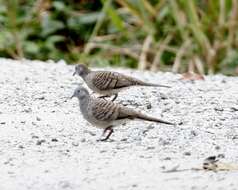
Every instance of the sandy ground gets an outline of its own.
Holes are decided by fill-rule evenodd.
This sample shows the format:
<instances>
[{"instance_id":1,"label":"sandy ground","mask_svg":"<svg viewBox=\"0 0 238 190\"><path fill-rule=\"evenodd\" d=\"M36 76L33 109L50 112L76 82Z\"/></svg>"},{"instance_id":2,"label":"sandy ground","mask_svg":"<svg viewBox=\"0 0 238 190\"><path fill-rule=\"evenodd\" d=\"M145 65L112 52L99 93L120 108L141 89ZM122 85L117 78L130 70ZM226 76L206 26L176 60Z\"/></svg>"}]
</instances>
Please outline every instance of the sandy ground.
<instances>
[{"instance_id":1,"label":"sandy ground","mask_svg":"<svg viewBox=\"0 0 238 190\"><path fill-rule=\"evenodd\" d=\"M238 171L223 171L217 172L188 170L194 167L201 167L203 161L207 156L222 154L226 162L238 163L238 78L219 75L205 77L205 81L192 82L179 80L181 76L168 73L155 73L126 70L116 70L124 73L135 76L147 81L170 85L172 89L160 88L133 88L119 95L118 102L157 117L182 124L174 127L141 121L132 121L116 129L109 142L96 142L102 132L101 130L90 126L82 117L79 110L77 99L70 100L65 102L65 98L71 96L76 87L75 82L80 82L80 78L72 76L74 68L66 65L63 61L56 64L52 62L26 61L21 62L4 59L0 59L0 179L0 190L59 190L63 189L84 190L95 190L99 189L112 190L144 189L148 190L157 189L175 189L179 190L216 189L223 190L238 189ZM175 167L182 169L189 169L184 171L166 173L165 171Z\"/></svg>"}]
</instances>

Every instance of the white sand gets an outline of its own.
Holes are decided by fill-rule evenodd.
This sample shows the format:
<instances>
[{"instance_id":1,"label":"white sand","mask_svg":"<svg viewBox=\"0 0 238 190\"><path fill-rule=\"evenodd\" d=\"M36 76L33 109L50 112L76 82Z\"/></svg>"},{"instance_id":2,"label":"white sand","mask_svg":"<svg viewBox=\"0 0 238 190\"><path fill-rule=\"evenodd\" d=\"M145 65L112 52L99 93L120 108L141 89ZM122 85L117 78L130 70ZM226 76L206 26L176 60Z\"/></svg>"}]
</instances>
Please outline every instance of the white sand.
<instances>
[{"instance_id":1,"label":"white sand","mask_svg":"<svg viewBox=\"0 0 238 190\"><path fill-rule=\"evenodd\" d=\"M169 73L155 73L124 70L117 70L127 74L132 75L151 82L170 85L172 89L160 88L133 88L120 94L117 101L157 117L161 117L166 120L183 124L175 127L140 121L132 121L123 126L116 128L109 142L96 142L103 131L90 126L82 117L79 111L77 99L64 102L65 98L71 96L76 86L73 82L80 82L80 78L72 76L74 67L65 65L62 61L56 64L36 61L16 61L5 59L0 59L0 179L0 190L59 190L63 189L84 190L113 190L144 189L148 190L161 189L165 190L169 189L178 190L216 189L223 190L238 189L238 172L234 171L221 172L203 171L190 171L167 173L163 172L178 165L180 169L189 169L193 167L200 167L205 158L212 155L224 154L226 162L238 163L238 78L219 75L205 77L205 81L187 82L178 80L182 76Z\"/></svg>"}]
</instances>

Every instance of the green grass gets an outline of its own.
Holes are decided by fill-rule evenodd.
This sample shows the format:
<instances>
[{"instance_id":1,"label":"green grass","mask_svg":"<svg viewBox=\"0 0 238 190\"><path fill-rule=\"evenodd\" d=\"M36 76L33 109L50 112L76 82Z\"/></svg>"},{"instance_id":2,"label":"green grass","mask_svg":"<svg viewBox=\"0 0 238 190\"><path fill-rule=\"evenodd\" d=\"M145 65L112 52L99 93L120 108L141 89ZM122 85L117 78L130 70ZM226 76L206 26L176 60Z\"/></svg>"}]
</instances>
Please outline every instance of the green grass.
<instances>
[{"instance_id":1,"label":"green grass","mask_svg":"<svg viewBox=\"0 0 238 190\"><path fill-rule=\"evenodd\" d=\"M238 0L219 0L215 1L209 0L124 0L76 1L70 0L66 1L54 0L12 0L6 1L0 0L0 56L18 59L24 58L45 60L50 59L56 60L64 59L70 64L81 62L99 66L119 66L153 70L154 71L161 70L165 71L182 72L192 71L202 74L211 74L219 72L229 75L237 75L238 66Z\"/></svg>"}]
</instances>

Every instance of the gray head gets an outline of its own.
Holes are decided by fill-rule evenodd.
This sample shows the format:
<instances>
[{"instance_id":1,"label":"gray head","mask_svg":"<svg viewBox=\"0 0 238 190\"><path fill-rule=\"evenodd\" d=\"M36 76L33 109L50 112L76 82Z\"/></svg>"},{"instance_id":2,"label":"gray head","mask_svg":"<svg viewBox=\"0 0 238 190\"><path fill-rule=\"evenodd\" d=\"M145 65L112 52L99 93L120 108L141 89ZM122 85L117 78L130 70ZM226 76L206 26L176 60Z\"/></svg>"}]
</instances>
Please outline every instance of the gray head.
<instances>
[{"instance_id":1,"label":"gray head","mask_svg":"<svg viewBox=\"0 0 238 190\"><path fill-rule=\"evenodd\" d=\"M76 97L79 99L89 98L87 97L89 97L89 93L87 89L81 86L80 86L76 88L71 98Z\"/></svg>"},{"instance_id":2,"label":"gray head","mask_svg":"<svg viewBox=\"0 0 238 190\"><path fill-rule=\"evenodd\" d=\"M72 74L74 75L78 74L79 76L84 77L88 74L89 74L90 70L86 65L82 64L79 64L75 66L75 72Z\"/></svg>"}]
</instances>

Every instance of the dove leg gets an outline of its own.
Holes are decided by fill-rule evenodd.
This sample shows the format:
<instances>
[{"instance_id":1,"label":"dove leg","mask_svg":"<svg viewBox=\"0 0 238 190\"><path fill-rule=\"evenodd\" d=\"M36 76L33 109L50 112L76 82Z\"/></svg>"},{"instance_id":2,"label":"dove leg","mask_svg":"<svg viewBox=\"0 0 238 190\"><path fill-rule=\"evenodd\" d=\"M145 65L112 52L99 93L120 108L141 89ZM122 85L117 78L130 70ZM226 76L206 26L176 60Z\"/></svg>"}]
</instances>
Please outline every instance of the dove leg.
<instances>
[{"instance_id":1,"label":"dove leg","mask_svg":"<svg viewBox=\"0 0 238 190\"><path fill-rule=\"evenodd\" d=\"M114 96L112 100L112 102L115 101L118 96L118 94L114 94Z\"/></svg>"},{"instance_id":2,"label":"dove leg","mask_svg":"<svg viewBox=\"0 0 238 190\"><path fill-rule=\"evenodd\" d=\"M105 128L103 132L103 136L108 130L109 132L105 138L101 139L101 141L106 141L108 138L109 140L109 138L113 132L112 126L108 126L110 127Z\"/></svg>"}]
</instances>

